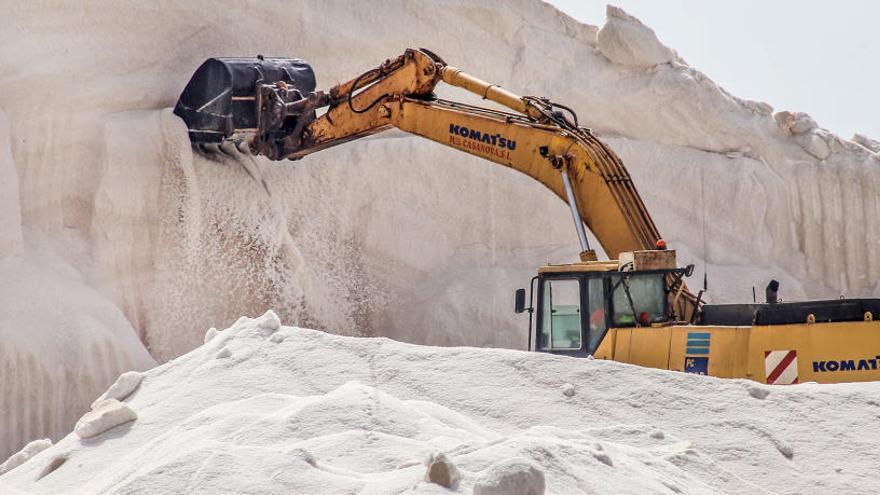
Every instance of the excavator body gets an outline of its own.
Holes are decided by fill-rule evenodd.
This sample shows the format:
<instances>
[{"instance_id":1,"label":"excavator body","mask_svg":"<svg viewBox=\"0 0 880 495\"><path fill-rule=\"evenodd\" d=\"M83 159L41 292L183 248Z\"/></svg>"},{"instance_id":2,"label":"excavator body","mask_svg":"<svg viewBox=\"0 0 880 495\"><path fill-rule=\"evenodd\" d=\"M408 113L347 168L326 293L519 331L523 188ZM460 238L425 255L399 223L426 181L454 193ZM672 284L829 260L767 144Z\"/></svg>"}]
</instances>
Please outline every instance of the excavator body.
<instances>
[{"instance_id":1,"label":"excavator body","mask_svg":"<svg viewBox=\"0 0 880 495\"><path fill-rule=\"evenodd\" d=\"M315 74L304 60L281 58L212 58L204 63L187 84L174 111L186 123L193 146L203 151L229 151L228 143L241 152L265 156L272 160L298 160L318 151L395 127L522 173L541 183L569 205L580 242L579 263L542 266L532 281L527 308L525 289L516 290L515 311L529 313L529 350L612 360L644 366L728 378L745 378L768 384L821 383L880 380L880 299L776 303L775 296L765 304L709 305L690 292L684 280L693 273L693 266L677 268L675 251L667 248L619 156L579 122L574 110L543 97L520 96L451 67L428 49L408 49L401 55L325 91L315 91ZM509 109L503 111L437 98L433 91L440 82L461 88ZM598 261L585 233L585 225L597 237L605 252L619 259Z\"/></svg>"},{"instance_id":2,"label":"excavator body","mask_svg":"<svg viewBox=\"0 0 880 495\"><path fill-rule=\"evenodd\" d=\"M670 315L669 302L676 297L676 289L667 285L667 280L689 275L690 269L675 268L675 250L622 253L621 261L599 261L543 266L532 280L527 308L524 288L517 291L515 311L529 313L529 348L534 351L581 357L590 356L648 367L728 378L744 378L768 384L831 383L880 380L880 299L847 299L799 302L732 304L704 304L693 322L677 320Z\"/></svg>"}]
</instances>

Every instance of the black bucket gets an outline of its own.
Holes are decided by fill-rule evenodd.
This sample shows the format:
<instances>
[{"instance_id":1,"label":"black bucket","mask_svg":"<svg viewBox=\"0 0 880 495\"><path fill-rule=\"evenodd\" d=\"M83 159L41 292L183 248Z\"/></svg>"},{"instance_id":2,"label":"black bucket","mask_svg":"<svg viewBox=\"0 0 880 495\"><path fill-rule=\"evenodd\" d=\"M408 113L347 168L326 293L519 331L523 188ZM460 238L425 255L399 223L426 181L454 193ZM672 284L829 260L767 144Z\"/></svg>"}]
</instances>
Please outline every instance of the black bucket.
<instances>
[{"instance_id":1,"label":"black bucket","mask_svg":"<svg viewBox=\"0 0 880 495\"><path fill-rule=\"evenodd\" d=\"M316 86L314 73L310 65L300 59L255 57L257 58L212 58L205 61L196 71L184 89L173 112L182 118L188 127L192 143L220 143L236 134L256 133L257 124L256 93L258 84L272 84L281 81L304 95L313 92Z\"/></svg>"}]
</instances>

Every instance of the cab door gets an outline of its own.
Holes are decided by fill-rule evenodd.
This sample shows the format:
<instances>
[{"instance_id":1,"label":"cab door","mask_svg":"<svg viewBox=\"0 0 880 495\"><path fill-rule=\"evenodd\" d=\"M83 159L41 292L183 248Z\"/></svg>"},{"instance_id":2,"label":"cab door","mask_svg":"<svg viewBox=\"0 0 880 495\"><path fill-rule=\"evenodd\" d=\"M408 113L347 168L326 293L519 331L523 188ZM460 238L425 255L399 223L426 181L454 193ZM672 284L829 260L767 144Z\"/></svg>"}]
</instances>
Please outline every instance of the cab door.
<instances>
[{"instance_id":1,"label":"cab door","mask_svg":"<svg viewBox=\"0 0 880 495\"><path fill-rule=\"evenodd\" d=\"M537 351L565 354L587 354L585 333L584 294L584 280L582 276L574 275L562 275L552 277L540 277L538 287L538 295L539 307L536 324L536 347Z\"/></svg>"}]
</instances>

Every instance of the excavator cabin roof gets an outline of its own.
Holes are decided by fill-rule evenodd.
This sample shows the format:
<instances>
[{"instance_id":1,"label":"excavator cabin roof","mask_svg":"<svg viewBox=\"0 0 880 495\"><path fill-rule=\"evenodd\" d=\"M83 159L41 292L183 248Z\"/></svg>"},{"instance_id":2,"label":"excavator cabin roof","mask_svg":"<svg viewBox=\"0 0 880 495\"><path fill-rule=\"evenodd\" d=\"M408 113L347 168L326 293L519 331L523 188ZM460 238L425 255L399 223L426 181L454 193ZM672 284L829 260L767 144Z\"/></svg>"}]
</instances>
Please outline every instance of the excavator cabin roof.
<instances>
[{"instance_id":1,"label":"excavator cabin roof","mask_svg":"<svg viewBox=\"0 0 880 495\"><path fill-rule=\"evenodd\" d=\"M595 261L579 262L564 264L548 264L541 266L538 270L539 273L558 273L581 272L605 272L618 271L620 263L616 260L607 260L605 261Z\"/></svg>"},{"instance_id":2,"label":"excavator cabin roof","mask_svg":"<svg viewBox=\"0 0 880 495\"><path fill-rule=\"evenodd\" d=\"M538 273L601 272L618 271L622 269L638 271L661 270L673 270L677 268L675 250L643 250L637 251L620 252L618 260L590 261L584 261L566 264L547 264L540 267Z\"/></svg>"}]
</instances>

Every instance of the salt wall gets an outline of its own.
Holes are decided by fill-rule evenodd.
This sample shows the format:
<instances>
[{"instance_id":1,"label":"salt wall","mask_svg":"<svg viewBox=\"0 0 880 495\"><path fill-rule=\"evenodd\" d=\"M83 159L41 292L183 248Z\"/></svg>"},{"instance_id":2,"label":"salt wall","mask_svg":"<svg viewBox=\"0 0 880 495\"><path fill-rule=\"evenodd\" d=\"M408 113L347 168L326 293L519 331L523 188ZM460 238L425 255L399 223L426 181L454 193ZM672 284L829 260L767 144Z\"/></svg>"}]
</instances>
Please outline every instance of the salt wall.
<instances>
[{"instance_id":1,"label":"salt wall","mask_svg":"<svg viewBox=\"0 0 880 495\"><path fill-rule=\"evenodd\" d=\"M540 262L574 260L578 245L564 204L528 178L418 138L393 132L329 150L297 162L275 163L247 157L204 156L191 152L182 123L168 111L195 68L208 56L259 54L302 57L314 64L321 88L352 77L411 47L428 46L454 65L522 94L543 94L577 109L582 122L608 141L626 163L661 231L685 263L697 264L697 278L708 272L710 298L715 301L746 300L771 277L781 280L785 299L879 294L878 143L861 135L847 141L826 131L806 115L736 98L692 68L636 19L611 6L603 27L580 24L540 1L466 1L298 2L230 3L221 8L208 1L113 5L76 5L42 0L4 4L0 11L0 278L0 328L3 412L0 459L36 435L59 436L121 369L150 367L153 358L162 363L196 346L207 328L273 307L287 322L350 335L383 335L418 343L525 347L525 321L512 314L512 289L526 285ZM440 96L465 98L459 91L445 90ZM31 420L47 411L58 418Z\"/></svg>"}]
</instances>

